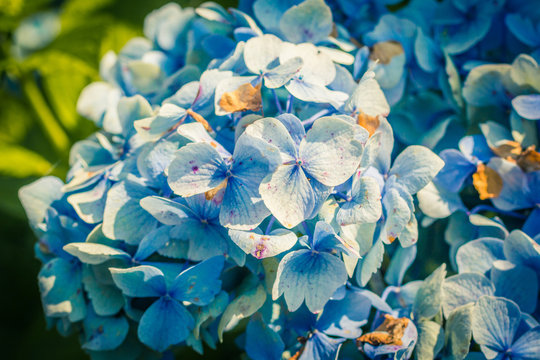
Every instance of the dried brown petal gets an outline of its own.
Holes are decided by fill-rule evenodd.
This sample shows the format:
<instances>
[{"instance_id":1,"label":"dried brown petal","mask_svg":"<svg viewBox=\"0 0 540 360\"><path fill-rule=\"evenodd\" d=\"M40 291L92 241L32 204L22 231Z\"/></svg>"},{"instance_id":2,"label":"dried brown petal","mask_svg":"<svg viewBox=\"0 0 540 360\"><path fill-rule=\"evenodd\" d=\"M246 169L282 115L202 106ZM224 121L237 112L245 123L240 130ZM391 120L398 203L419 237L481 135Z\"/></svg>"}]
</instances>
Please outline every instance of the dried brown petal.
<instances>
[{"instance_id":1,"label":"dried brown petal","mask_svg":"<svg viewBox=\"0 0 540 360\"><path fill-rule=\"evenodd\" d=\"M518 142L507 140L503 144L493 148L492 147L492 151L498 156L505 159L510 160L514 160L521 154L522 150L521 146Z\"/></svg>"},{"instance_id":2,"label":"dried brown petal","mask_svg":"<svg viewBox=\"0 0 540 360\"><path fill-rule=\"evenodd\" d=\"M479 164L477 167L477 172L473 176L473 184L479 194L480 199L483 200L494 198L500 195L503 185L503 181L500 175L493 169L483 164Z\"/></svg>"},{"instance_id":3,"label":"dried brown petal","mask_svg":"<svg viewBox=\"0 0 540 360\"><path fill-rule=\"evenodd\" d=\"M205 196L206 200L212 200L216 196L219 191L226 188L228 182L228 178L225 178L217 187L206 192L205 191Z\"/></svg>"},{"instance_id":4,"label":"dried brown petal","mask_svg":"<svg viewBox=\"0 0 540 360\"><path fill-rule=\"evenodd\" d=\"M206 119L204 119L204 117L194 111L190 109L186 110L187 111L185 112L190 116L196 121L202 124L205 129L209 132L214 132L214 131Z\"/></svg>"},{"instance_id":5,"label":"dried brown petal","mask_svg":"<svg viewBox=\"0 0 540 360\"><path fill-rule=\"evenodd\" d=\"M262 106L261 87L260 83L254 87L249 83L247 83L242 85L232 92L225 92L220 99L219 104L225 111L233 113L236 112L249 110L254 111L260 110Z\"/></svg>"},{"instance_id":6,"label":"dried brown petal","mask_svg":"<svg viewBox=\"0 0 540 360\"><path fill-rule=\"evenodd\" d=\"M380 121L377 116L371 116L362 112L358 114L357 119L357 123L368 131L370 137L373 135L380 125Z\"/></svg>"},{"instance_id":7,"label":"dried brown petal","mask_svg":"<svg viewBox=\"0 0 540 360\"><path fill-rule=\"evenodd\" d=\"M367 342L374 346L383 345L403 345L402 338L410 320L407 318L396 318L386 313L384 322L372 332L363 335L357 339L357 345L359 346L363 343Z\"/></svg>"},{"instance_id":8,"label":"dried brown petal","mask_svg":"<svg viewBox=\"0 0 540 360\"><path fill-rule=\"evenodd\" d=\"M540 153L535 150L535 146L533 145L523 151L518 158L517 162L520 167L526 172L531 172L540 170Z\"/></svg>"},{"instance_id":9,"label":"dried brown petal","mask_svg":"<svg viewBox=\"0 0 540 360\"><path fill-rule=\"evenodd\" d=\"M388 41L385 41L374 44L371 50L369 58L372 60L378 60L381 64L386 64L390 63L393 57L403 54L404 50L402 46L399 42L392 40Z\"/></svg>"}]
</instances>

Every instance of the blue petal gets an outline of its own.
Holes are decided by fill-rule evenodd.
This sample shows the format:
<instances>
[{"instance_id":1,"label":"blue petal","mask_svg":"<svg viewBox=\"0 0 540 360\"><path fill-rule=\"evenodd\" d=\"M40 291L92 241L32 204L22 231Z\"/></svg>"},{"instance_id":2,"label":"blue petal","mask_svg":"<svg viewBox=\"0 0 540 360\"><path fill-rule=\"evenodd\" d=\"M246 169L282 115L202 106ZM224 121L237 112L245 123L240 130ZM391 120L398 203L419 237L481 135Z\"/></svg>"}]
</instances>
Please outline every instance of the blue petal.
<instances>
[{"instance_id":1,"label":"blue petal","mask_svg":"<svg viewBox=\"0 0 540 360\"><path fill-rule=\"evenodd\" d=\"M389 173L391 175L397 175L400 183L408 190L410 194L414 194L428 184L433 178L444 166L444 162L435 154L430 150L422 146L409 146L397 156Z\"/></svg>"},{"instance_id":2,"label":"blue petal","mask_svg":"<svg viewBox=\"0 0 540 360\"><path fill-rule=\"evenodd\" d=\"M464 183L476 170L475 164L470 161L460 152L454 149L446 149L440 153L440 157L445 163L445 165L437 175L434 180L440 185L451 192L459 192L461 189Z\"/></svg>"},{"instance_id":3,"label":"blue petal","mask_svg":"<svg viewBox=\"0 0 540 360\"><path fill-rule=\"evenodd\" d=\"M528 266L540 272L540 245L527 235L519 230L513 230L504 242L504 253L507 259L515 264L520 264Z\"/></svg>"},{"instance_id":4,"label":"blue petal","mask_svg":"<svg viewBox=\"0 0 540 360\"><path fill-rule=\"evenodd\" d=\"M206 192L215 188L221 184L226 178L226 174L227 168L221 156L211 145L204 143L190 143L178 150L174 159L169 166L168 175L169 186L177 194L185 197Z\"/></svg>"},{"instance_id":5,"label":"blue petal","mask_svg":"<svg viewBox=\"0 0 540 360\"><path fill-rule=\"evenodd\" d=\"M369 251L359 262L357 266L356 279L360 286L365 286L369 281L374 273L381 267L384 254L384 244L380 238L372 247Z\"/></svg>"},{"instance_id":6,"label":"blue petal","mask_svg":"<svg viewBox=\"0 0 540 360\"><path fill-rule=\"evenodd\" d=\"M300 355L299 360L324 359L336 359L341 345L346 339L338 339L332 338L328 336L321 332L315 332L308 340L306 343L301 356Z\"/></svg>"},{"instance_id":7,"label":"blue petal","mask_svg":"<svg viewBox=\"0 0 540 360\"><path fill-rule=\"evenodd\" d=\"M299 156L307 173L323 184L329 186L336 186L341 184L353 175L360 162L360 158L363 151L363 144L368 140L368 132L360 126L352 124L342 119L335 117L324 117L316 120L304 139L300 145Z\"/></svg>"},{"instance_id":8,"label":"blue petal","mask_svg":"<svg viewBox=\"0 0 540 360\"><path fill-rule=\"evenodd\" d=\"M94 351L108 351L118 348L126 338L129 328L128 322L124 316L114 317L105 317L99 316L90 311L85 319L84 318L83 324L86 342L82 346L83 349Z\"/></svg>"},{"instance_id":9,"label":"blue petal","mask_svg":"<svg viewBox=\"0 0 540 360\"><path fill-rule=\"evenodd\" d=\"M103 179L96 184L91 186L90 190L74 193L67 198L68 202L72 205L78 216L87 223L94 224L102 222L106 198L106 193L109 189L109 184L107 179Z\"/></svg>"},{"instance_id":10,"label":"blue petal","mask_svg":"<svg viewBox=\"0 0 540 360\"><path fill-rule=\"evenodd\" d=\"M260 140L243 133L237 141L233 157L232 169L231 170L232 176L228 178L228 184L224 196L220 214L220 221L223 226L251 230L260 224L270 213L263 201L259 192L259 187L264 178L268 175L276 161L278 156L277 152L262 152L266 149L266 144Z\"/></svg>"},{"instance_id":11,"label":"blue petal","mask_svg":"<svg viewBox=\"0 0 540 360\"><path fill-rule=\"evenodd\" d=\"M89 299L91 300L92 307L98 316L109 316L117 314L121 310L124 305L124 298L121 291L113 284L110 278L106 281L100 276L94 272L92 267L85 267L83 270L83 276L82 280Z\"/></svg>"},{"instance_id":12,"label":"blue petal","mask_svg":"<svg viewBox=\"0 0 540 360\"><path fill-rule=\"evenodd\" d=\"M194 321L193 317L185 307L177 301L169 297L162 297L156 301L146 310L141 318L138 329L138 336L142 343L157 351L162 352L171 346L179 343L185 340L194 326Z\"/></svg>"},{"instance_id":13,"label":"blue petal","mask_svg":"<svg viewBox=\"0 0 540 360\"><path fill-rule=\"evenodd\" d=\"M417 247L415 246L406 247L406 248L400 246L393 255L387 270L384 278L386 282L390 285L399 286L402 284L403 278L408 268L409 268L416 257L417 251Z\"/></svg>"},{"instance_id":14,"label":"blue petal","mask_svg":"<svg viewBox=\"0 0 540 360\"><path fill-rule=\"evenodd\" d=\"M143 260L147 258L155 252L160 249L164 247L166 243L170 240L169 233L169 228L165 226L162 226L148 233L141 241L133 258L135 261L139 261Z\"/></svg>"},{"instance_id":15,"label":"blue petal","mask_svg":"<svg viewBox=\"0 0 540 360\"><path fill-rule=\"evenodd\" d=\"M481 297L485 295L495 295L495 288L491 282L483 275L476 273L462 273L447 278L443 284L443 301L442 305L444 314L447 318L452 311L466 304L476 302Z\"/></svg>"},{"instance_id":16,"label":"blue petal","mask_svg":"<svg viewBox=\"0 0 540 360\"><path fill-rule=\"evenodd\" d=\"M361 326L366 324L370 313L371 303L369 299L358 292L352 291L348 291L343 299L338 301L334 300L329 301L324 308L322 314L319 318L316 326L317 330L324 332L325 334L342 338L353 339L359 337L362 332Z\"/></svg>"},{"instance_id":17,"label":"blue petal","mask_svg":"<svg viewBox=\"0 0 540 360\"><path fill-rule=\"evenodd\" d=\"M282 259L279 265L272 293L275 300L284 294L289 311L294 311L298 309L305 299L306 304L310 311L317 312L321 310L337 288L345 284L347 280L347 274L344 263L338 258L327 253L316 253L309 250L299 250L288 254Z\"/></svg>"},{"instance_id":18,"label":"blue petal","mask_svg":"<svg viewBox=\"0 0 540 360\"><path fill-rule=\"evenodd\" d=\"M513 339L518 328L521 317L519 307L512 301L496 297L486 296L479 299L473 311L472 326L474 340L480 345L483 353L489 358L494 358L497 353L503 353L511 347Z\"/></svg>"},{"instance_id":19,"label":"blue petal","mask_svg":"<svg viewBox=\"0 0 540 360\"><path fill-rule=\"evenodd\" d=\"M325 40L331 33L333 25L332 14L330 9L323 0L304 0L301 4L293 6L284 13L279 22L279 28L289 41L296 43L302 43L307 42L316 43Z\"/></svg>"},{"instance_id":20,"label":"blue petal","mask_svg":"<svg viewBox=\"0 0 540 360\"><path fill-rule=\"evenodd\" d=\"M200 263L186 270L179 274L169 288L169 295L180 301L188 301L200 306L208 305L213 300L215 296L221 289L221 280L219 280L224 264L224 258L221 256L216 256Z\"/></svg>"},{"instance_id":21,"label":"blue petal","mask_svg":"<svg viewBox=\"0 0 540 360\"><path fill-rule=\"evenodd\" d=\"M127 261L131 260L131 256L123 250L117 249L103 244L86 242L82 242L80 243L71 243L64 246L64 251L78 258L83 263L94 265L101 264L109 260L118 259Z\"/></svg>"},{"instance_id":22,"label":"blue petal","mask_svg":"<svg viewBox=\"0 0 540 360\"><path fill-rule=\"evenodd\" d=\"M103 233L108 237L112 239L123 240L130 244L138 244L147 233L155 228L157 224L156 220L140 206L139 201L146 196L154 195L153 191L134 181L126 180L116 184L108 191L103 217Z\"/></svg>"},{"instance_id":23,"label":"blue petal","mask_svg":"<svg viewBox=\"0 0 540 360\"><path fill-rule=\"evenodd\" d=\"M504 297L515 302L519 306L521 311L528 313L534 312L537 303L538 285L538 278L535 272L531 269L525 266L519 265L515 265L506 261L496 261L491 271L491 279L496 288L495 295Z\"/></svg>"},{"instance_id":24,"label":"blue petal","mask_svg":"<svg viewBox=\"0 0 540 360\"><path fill-rule=\"evenodd\" d=\"M156 196L149 196L140 200L140 205L162 224L169 225L175 225L179 224L184 220L195 215L188 207L178 201L171 200L167 198Z\"/></svg>"},{"instance_id":25,"label":"blue petal","mask_svg":"<svg viewBox=\"0 0 540 360\"><path fill-rule=\"evenodd\" d=\"M246 333L246 344L245 349L248 356L253 359L270 360L280 360L285 347L283 341L280 336L267 325L265 324L260 316L255 317L252 317L247 326Z\"/></svg>"},{"instance_id":26,"label":"blue petal","mask_svg":"<svg viewBox=\"0 0 540 360\"><path fill-rule=\"evenodd\" d=\"M52 205L53 202L60 199L63 195L61 189L64 184L59 178L48 176L40 179L28 185L21 187L19 191L19 198L24 208L30 223L33 228L35 228L44 220L47 208Z\"/></svg>"},{"instance_id":27,"label":"blue petal","mask_svg":"<svg viewBox=\"0 0 540 360\"><path fill-rule=\"evenodd\" d=\"M118 287L126 295L132 297L157 297L165 295L167 291L167 288L164 275L162 271L155 267L146 265L142 265L126 269L112 268L110 270L113 280Z\"/></svg>"},{"instance_id":28,"label":"blue petal","mask_svg":"<svg viewBox=\"0 0 540 360\"><path fill-rule=\"evenodd\" d=\"M351 191L352 195L352 199L341 206L337 214L336 221L341 225L361 223L372 223L377 221L382 215L382 208L380 188L376 180L368 176L365 176L360 178L354 178Z\"/></svg>"},{"instance_id":29,"label":"blue petal","mask_svg":"<svg viewBox=\"0 0 540 360\"><path fill-rule=\"evenodd\" d=\"M456 260L458 267L460 273L467 272L477 272L483 274L490 270L494 261L504 259L503 246L504 242L502 240L494 238L481 238L467 243L459 248L456 256Z\"/></svg>"},{"instance_id":30,"label":"blue petal","mask_svg":"<svg viewBox=\"0 0 540 360\"><path fill-rule=\"evenodd\" d=\"M76 261L68 261L61 258L55 258L44 265L40 271L38 277L39 286L44 310L46 315L52 317L67 317L72 323L81 320L85 317L86 308L82 286L82 275L80 263Z\"/></svg>"},{"instance_id":31,"label":"blue petal","mask_svg":"<svg viewBox=\"0 0 540 360\"><path fill-rule=\"evenodd\" d=\"M273 257L288 250L297 243L297 235L288 230L282 229L277 229L263 236L260 231L251 232L231 229L229 231L229 235L234 243L240 247L246 254L250 254L258 259Z\"/></svg>"},{"instance_id":32,"label":"blue petal","mask_svg":"<svg viewBox=\"0 0 540 360\"><path fill-rule=\"evenodd\" d=\"M512 100L512 106L521 117L532 120L540 120L540 94L535 94L533 95L522 95L518 96Z\"/></svg>"},{"instance_id":33,"label":"blue petal","mask_svg":"<svg viewBox=\"0 0 540 360\"><path fill-rule=\"evenodd\" d=\"M537 358L540 351L540 326L538 326L528 331L517 339L512 346L511 351L512 359L525 360L533 360Z\"/></svg>"}]
</instances>

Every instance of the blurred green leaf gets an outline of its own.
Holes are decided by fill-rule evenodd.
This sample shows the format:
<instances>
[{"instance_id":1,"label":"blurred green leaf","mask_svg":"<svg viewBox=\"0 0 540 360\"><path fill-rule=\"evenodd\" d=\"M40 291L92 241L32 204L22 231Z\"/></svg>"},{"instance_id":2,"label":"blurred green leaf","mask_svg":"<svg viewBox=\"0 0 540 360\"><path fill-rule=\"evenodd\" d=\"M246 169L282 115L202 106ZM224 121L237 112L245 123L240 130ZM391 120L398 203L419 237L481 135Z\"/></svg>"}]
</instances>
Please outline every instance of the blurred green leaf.
<instances>
[{"instance_id":1,"label":"blurred green leaf","mask_svg":"<svg viewBox=\"0 0 540 360\"><path fill-rule=\"evenodd\" d=\"M35 54L24 63L27 65L40 71L42 86L45 92L45 95L57 117L65 128L71 131L77 128L80 118L76 111L76 105L78 97L83 88L93 80L98 79L98 72L93 68L83 61L71 55L55 51L49 51Z\"/></svg>"},{"instance_id":2,"label":"blurred green leaf","mask_svg":"<svg viewBox=\"0 0 540 360\"><path fill-rule=\"evenodd\" d=\"M19 145L12 144L0 143L0 153L3 155L0 158L0 175L5 175L20 178L32 176L42 176L48 173L52 170L52 164L40 155Z\"/></svg>"},{"instance_id":3,"label":"blurred green leaf","mask_svg":"<svg viewBox=\"0 0 540 360\"><path fill-rule=\"evenodd\" d=\"M0 142L7 143L18 143L22 141L26 135L28 130L32 125L35 120L32 113L27 104L20 99L1 90L0 95L0 127L2 130L0 133Z\"/></svg>"}]
</instances>

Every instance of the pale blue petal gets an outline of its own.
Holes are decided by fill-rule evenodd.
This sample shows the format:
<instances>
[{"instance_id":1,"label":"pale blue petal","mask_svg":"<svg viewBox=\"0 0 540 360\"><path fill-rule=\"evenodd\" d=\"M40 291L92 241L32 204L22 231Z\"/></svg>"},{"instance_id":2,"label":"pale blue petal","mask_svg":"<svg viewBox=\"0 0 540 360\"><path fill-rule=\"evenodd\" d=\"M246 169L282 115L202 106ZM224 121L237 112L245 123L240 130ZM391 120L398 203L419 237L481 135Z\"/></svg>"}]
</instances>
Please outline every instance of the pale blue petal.
<instances>
[{"instance_id":1,"label":"pale blue petal","mask_svg":"<svg viewBox=\"0 0 540 360\"><path fill-rule=\"evenodd\" d=\"M150 196L142 199L141 198L140 205L162 224L169 225L176 225L180 223L185 219L194 215L191 210L184 205L176 201L167 198L156 196Z\"/></svg>"},{"instance_id":2,"label":"pale blue petal","mask_svg":"<svg viewBox=\"0 0 540 360\"><path fill-rule=\"evenodd\" d=\"M279 62L279 54L281 50L282 41L274 35L270 34L264 34L266 35L251 38L246 43L244 49L244 62L251 73L259 75L276 66Z\"/></svg>"},{"instance_id":3,"label":"pale blue petal","mask_svg":"<svg viewBox=\"0 0 540 360\"><path fill-rule=\"evenodd\" d=\"M259 191L267 207L283 226L287 228L292 228L310 216L315 206L316 195L302 167L295 165L280 165L272 175L264 179L259 188Z\"/></svg>"},{"instance_id":4,"label":"pale blue petal","mask_svg":"<svg viewBox=\"0 0 540 360\"><path fill-rule=\"evenodd\" d=\"M115 283L125 295L132 297L157 297L165 295L167 291L165 280L165 278L162 271L152 266L142 265L126 269L112 268L110 270L113 280Z\"/></svg>"},{"instance_id":5,"label":"pale blue petal","mask_svg":"<svg viewBox=\"0 0 540 360\"><path fill-rule=\"evenodd\" d=\"M296 43L302 43L306 42L315 43L325 40L331 33L333 25L332 14L330 9L323 0L304 0L301 4L293 6L284 13L279 22L279 28L289 41Z\"/></svg>"},{"instance_id":6,"label":"pale blue petal","mask_svg":"<svg viewBox=\"0 0 540 360\"><path fill-rule=\"evenodd\" d=\"M515 341L511 348L512 359L523 360L533 360L538 358L538 354L540 354L540 326L537 326L524 334Z\"/></svg>"},{"instance_id":7,"label":"pale blue petal","mask_svg":"<svg viewBox=\"0 0 540 360\"><path fill-rule=\"evenodd\" d=\"M89 224L94 224L102 222L106 198L106 193L109 189L110 185L107 179L103 179L96 184L92 185L90 189L85 191L79 192L68 196L67 200L74 209L78 216L85 222Z\"/></svg>"},{"instance_id":8,"label":"pale blue petal","mask_svg":"<svg viewBox=\"0 0 540 360\"><path fill-rule=\"evenodd\" d=\"M346 340L342 338L338 339L332 338L328 336L321 332L316 332L310 337L306 343L302 354L299 358L299 360L326 359L333 360L337 358L341 344Z\"/></svg>"},{"instance_id":9,"label":"pale blue petal","mask_svg":"<svg viewBox=\"0 0 540 360\"><path fill-rule=\"evenodd\" d=\"M170 240L169 233L170 230L169 227L163 226L152 231L146 235L141 241L133 258L136 261L141 261L147 258L155 252L160 249L164 247L166 243Z\"/></svg>"},{"instance_id":10,"label":"pale blue petal","mask_svg":"<svg viewBox=\"0 0 540 360\"><path fill-rule=\"evenodd\" d=\"M55 201L60 199L63 195L62 190L63 182L58 178L51 176L47 176L33 182L20 188L18 195L23 206L29 221L32 227L35 228L44 220L47 209Z\"/></svg>"},{"instance_id":11,"label":"pale blue petal","mask_svg":"<svg viewBox=\"0 0 540 360\"><path fill-rule=\"evenodd\" d=\"M38 277L38 282L45 314L50 317L67 317L72 323L84 319L86 312L86 308L84 296L82 289L82 274L80 264L75 261L68 261L61 258L55 258L44 265L40 271Z\"/></svg>"},{"instance_id":12,"label":"pale blue petal","mask_svg":"<svg viewBox=\"0 0 540 360\"><path fill-rule=\"evenodd\" d=\"M479 299L473 311L472 323L473 335L475 342L481 345L483 353L489 358L493 358L494 352L504 352L511 347L515 334L518 328L521 317L519 307L512 301L496 297L486 296Z\"/></svg>"},{"instance_id":13,"label":"pale blue petal","mask_svg":"<svg viewBox=\"0 0 540 360\"><path fill-rule=\"evenodd\" d=\"M390 188L383 197L382 202L384 210L384 214L385 220L383 229L381 232L381 236L385 242L393 242L400 234L408 223L411 218L411 211L407 202L399 193L395 188Z\"/></svg>"},{"instance_id":14,"label":"pale blue petal","mask_svg":"<svg viewBox=\"0 0 540 360\"><path fill-rule=\"evenodd\" d=\"M357 266L356 279L360 286L364 287L369 281L374 273L381 267L384 254L384 244L380 238L371 248L367 254L360 260Z\"/></svg>"},{"instance_id":15,"label":"pale blue petal","mask_svg":"<svg viewBox=\"0 0 540 360\"><path fill-rule=\"evenodd\" d=\"M411 265L416 257L417 251L417 247L415 246L406 247L406 248L400 246L392 256L390 263L384 277L385 281L390 285L399 286L402 284L403 278L407 270Z\"/></svg>"},{"instance_id":16,"label":"pale blue petal","mask_svg":"<svg viewBox=\"0 0 540 360\"><path fill-rule=\"evenodd\" d=\"M127 261L131 260L131 256L123 250L97 243L83 242L77 242L65 245L63 249L68 253L78 258L83 263L94 265L98 265L110 260L117 259Z\"/></svg>"},{"instance_id":17,"label":"pale blue petal","mask_svg":"<svg viewBox=\"0 0 540 360\"><path fill-rule=\"evenodd\" d=\"M353 198L341 206L337 214L336 220L340 225L344 225L360 223L372 223L377 221L382 215L382 208L380 188L376 180L370 177L367 176L359 178L354 178L353 182L353 186L351 190Z\"/></svg>"},{"instance_id":18,"label":"pale blue petal","mask_svg":"<svg viewBox=\"0 0 540 360\"><path fill-rule=\"evenodd\" d=\"M516 264L520 264L528 266L540 272L540 245L527 235L520 230L513 230L504 242L504 254L508 260Z\"/></svg>"},{"instance_id":19,"label":"pale blue petal","mask_svg":"<svg viewBox=\"0 0 540 360\"><path fill-rule=\"evenodd\" d=\"M389 173L391 175L396 175L400 184L404 186L408 190L410 194L414 194L427 185L433 178L444 166L444 162L439 157L426 147L413 145L408 147L397 156Z\"/></svg>"},{"instance_id":20,"label":"pale blue petal","mask_svg":"<svg viewBox=\"0 0 540 360\"><path fill-rule=\"evenodd\" d=\"M360 336L362 332L361 326L365 325L368 320L371 308L371 301L360 293L355 291L348 291L343 299L338 301L332 300L327 303L321 315L317 321L316 329L325 333L325 334L342 338L354 339Z\"/></svg>"},{"instance_id":21,"label":"pale blue petal","mask_svg":"<svg viewBox=\"0 0 540 360\"><path fill-rule=\"evenodd\" d=\"M297 158L297 147L286 126L283 122L273 118L263 118L246 127L245 134L255 138L262 139L279 150L282 162L294 160Z\"/></svg>"},{"instance_id":22,"label":"pale blue petal","mask_svg":"<svg viewBox=\"0 0 540 360\"><path fill-rule=\"evenodd\" d=\"M429 319L438 314L441 308L443 297L443 285L446 274L446 264L443 264L436 269L432 274L425 279L415 295L415 299L413 305L413 311L415 320L425 319Z\"/></svg>"},{"instance_id":23,"label":"pale blue petal","mask_svg":"<svg viewBox=\"0 0 540 360\"><path fill-rule=\"evenodd\" d=\"M299 57L295 57L274 68L273 68L264 75L264 84L267 88L274 89L278 88L284 85L294 76L299 72L303 64L303 60Z\"/></svg>"},{"instance_id":24,"label":"pale blue petal","mask_svg":"<svg viewBox=\"0 0 540 360\"><path fill-rule=\"evenodd\" d=\"M476 273L462 273L447 278L443 284L443 297L442 304L444 315L448 318L451 312L460 307L467 304L476 302L483 295L495 295L495 286L483 275Z\"/></svg>"},{"instance_id":25,"label":"pale blue petal","mask_svg":"<svg viewBox=\"0 0 540 360\"><path fill-rule=\"evenodd\" d=\"M260 233L229 229L229 235L234 243L240 247L246 254L250 254L259 259L270 257L273 257L288 250L296 244L297 240L297 235L287 229L276 229L266 235Z\"/></svg>"},{"instance_id":26,"label":"pale blue petal","mask_svg":"<svg viewBox=\"0 0 540 360\"><path fill-rule=\"evenodd\" d=\"M327 253L315 253L309 250L299 250L288 254L282 259L279 265L272 293L275 300L284 294L289 311L296 311L304 301L304 298L309 311L316 312L321 311L325 304L339 287L345 284L347 280L347 274L344 263L338 258Z\"/></svg>"},{"instance_id":27,"label":"pale blue petal","mask_svg":"<svg viewBox=\"0 0 540 360\"><path fill-rule=\"evenodd\" d=\"M490 274L491 279L496 288L495 295L504 297L515 302L519 306L521 311L528 313L533 313L536 307L538 290L538 278L535 272L531 269L525 266L519 265L515 265L507 261L495 261Z\"/></svg>"},{"instance_id":28,"label":"pale blue petal","mask_svg":"<svg viewBox=\"0 0 540 360\"><path fill-rule=\"evenodd\" d=\"M518 96L512 100L512 106L521 117L532 120L536 120L540 119L540 94L536 94L532 95L522 95Z\"/></svg>"},{"instance_id":29,"label":"pale blue petal","mask_svg":"<svg viewBox=\"0 0 540 360\"><path fill-rule=\"evenodd\" d=\"M494 238L481 238L467 243L459 248L456 256L456 260L458 267L460 273L467 272L477 272L483 274L490 270L494 261L504 259L503 246L504 242L502 240Z\"/></svg>"},{"instance_id":30,"label":"pale blue petal","mask_svg":"<svg viewBox=\"0 0 540 360\"><path fill-rule=\"evenodd\" d=\"M170 165L168 169L168 183L172 190L177 194L185 197L206 192L215 188L225 180L227 168L220 154L211 145L204 143L191 143L179 149Z\"/></svg>"},{"instance_id":31,"label":"pale blue petal","mask_svg":"<svg viewBox=\"0 0 540 360\"><path fill-rule=\"evenodd\" d=\"M146 234L157 226L157 221L147 212L140 206L139 202L142 198L155 194L152 190L134 181L126 180L116 184L108 191L103 217L103 226L102 231L109 238L117 240L123 240L130 244L137 244ZM133 226L136 222L137 226Z\"/></svg>"},{"instance_id":32,"label":"pale blue petal","mask_svg":"<svg viewBox=\"0 0 540 360\"><path fill-rule=\"evenodd\" d=\"M334 117L324 117L316 120L304 139L301 144L299 153L302 164L307 173L323 184L329 186L336 186L341 184L353 175L360 162L363 149L363 143L367 142L368 135L367 131L358 125L351 124L344 120Z\"/></svg>"}]
</instances>

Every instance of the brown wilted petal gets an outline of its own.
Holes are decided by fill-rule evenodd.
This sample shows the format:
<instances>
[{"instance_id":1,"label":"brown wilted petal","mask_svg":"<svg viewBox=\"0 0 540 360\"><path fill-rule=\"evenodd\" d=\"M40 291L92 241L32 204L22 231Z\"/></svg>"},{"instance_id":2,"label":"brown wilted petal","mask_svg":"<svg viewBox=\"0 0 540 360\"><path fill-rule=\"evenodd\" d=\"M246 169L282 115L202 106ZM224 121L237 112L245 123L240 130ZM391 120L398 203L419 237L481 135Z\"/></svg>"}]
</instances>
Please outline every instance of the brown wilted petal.
<instances>
[{"instance_id":1,"label":"brown wilted petal","mask_svg":"<svg viewBox=\"0 0 540 360\"><path fill-rule=\"evenodd\" d=\"M190 116L196 121L202 124L205 129L209 132L211 133L214 132L214 131L205 118L196 112L190 109L186 110L186 112L189 116Z\"/></svg>"},{"instance_id":2,"label":"brown wilted petal","mask_svg":"<svg viewBox=\"0 0 540 360\"><path fill-rule=\"evenodd\" d=\"M523 151L518 158L517 162L520 167L526 172L531 172L540 170L540 153L535 150L535 146L533 145Z\"/></svg>"},{"instance_id":3,"label":"brown wilted petal","mask_svg":"<svg viewBox=\"0 0 540 360\"><path fill-rule=\"evenodd\" d=\"M358 114L357 119L357 123L368 131L370 137L373 135L380 125L380 120L379 122L378 116L371 116L362 112Z\"/></svg>"},{"instance_id":4,"label":"brown wilted petal","mask_svg":"<svg viewBox=\"0 0 540 360\"><path fill-rule=\"evenodd\" d=\"M226 188L228 182L228 178L225 178L217 187L206 192L205 191L205 196L206 200L210 200L214 199L214 198L219 191Z\"/></svg>"},{"instance_id":5,"label":"brown wilted petal","mask_svg":"<svg viewBox=\"0 0 540 360\"><path fill-rule=\"evenodd\" d=\"M479 164L477 167L477 172L473 176L473 184L476 190L478 191L480 199L483 200L494 198L500 195L503 185L503 181L500 175L493 169L483 164Z\"/></svg>"},{"instance_id":6,"label":"brown wilted petal","mask_svg":"<svg viewBox=\"0 0 540 360\"><path fill-rule=\"evenodd\" d=\"M375 346L382 345L403 345L402 338L410 320L407 318L396 318L386 313L384 322L372 332L363 335L357 339L357 345L360 347L362 343L368 343Z\"/></svg>"},{"instance_id":7,"label":"brown wilted petal","mask_svg":"<svg viewBox=\"0 0 540 360\"><path fill-rule=\"evenodd\" d=\"M378 60L381 64L386 64L390 63L393 57L403 54L404 50L402 46L398 41L391 40L389 41L385 41L374 44L371 50L369 58L372 60Z\"/></svg>"},{"instance_id":8,"label":"brown wilted petal","mask_svg":"<svg viewBox=\"0 0 540 360\"><path fill-rule=\"evenodd\" d=\"M516 160L521 153L522 149L521 145L517 142L508 140L503 143L503 144L496 147L492 148L492 151L498 156L504 159L509 160Z\"/></svg>"},{"instance_id":9,"label":"brown wilted petal","mask_svg":"<svg viewBox=\"0 0 540 360\"><path fill-rule=\"evenodd\" d=\"M247 83L242 85L232 92L225 92L222 96L219 102L220 107L226 111L231 113L250 110L252 111L256 111L260 110L262 106L261 87L260 83L254 87L249 83Z\"/></svg>"}]
</instances>

